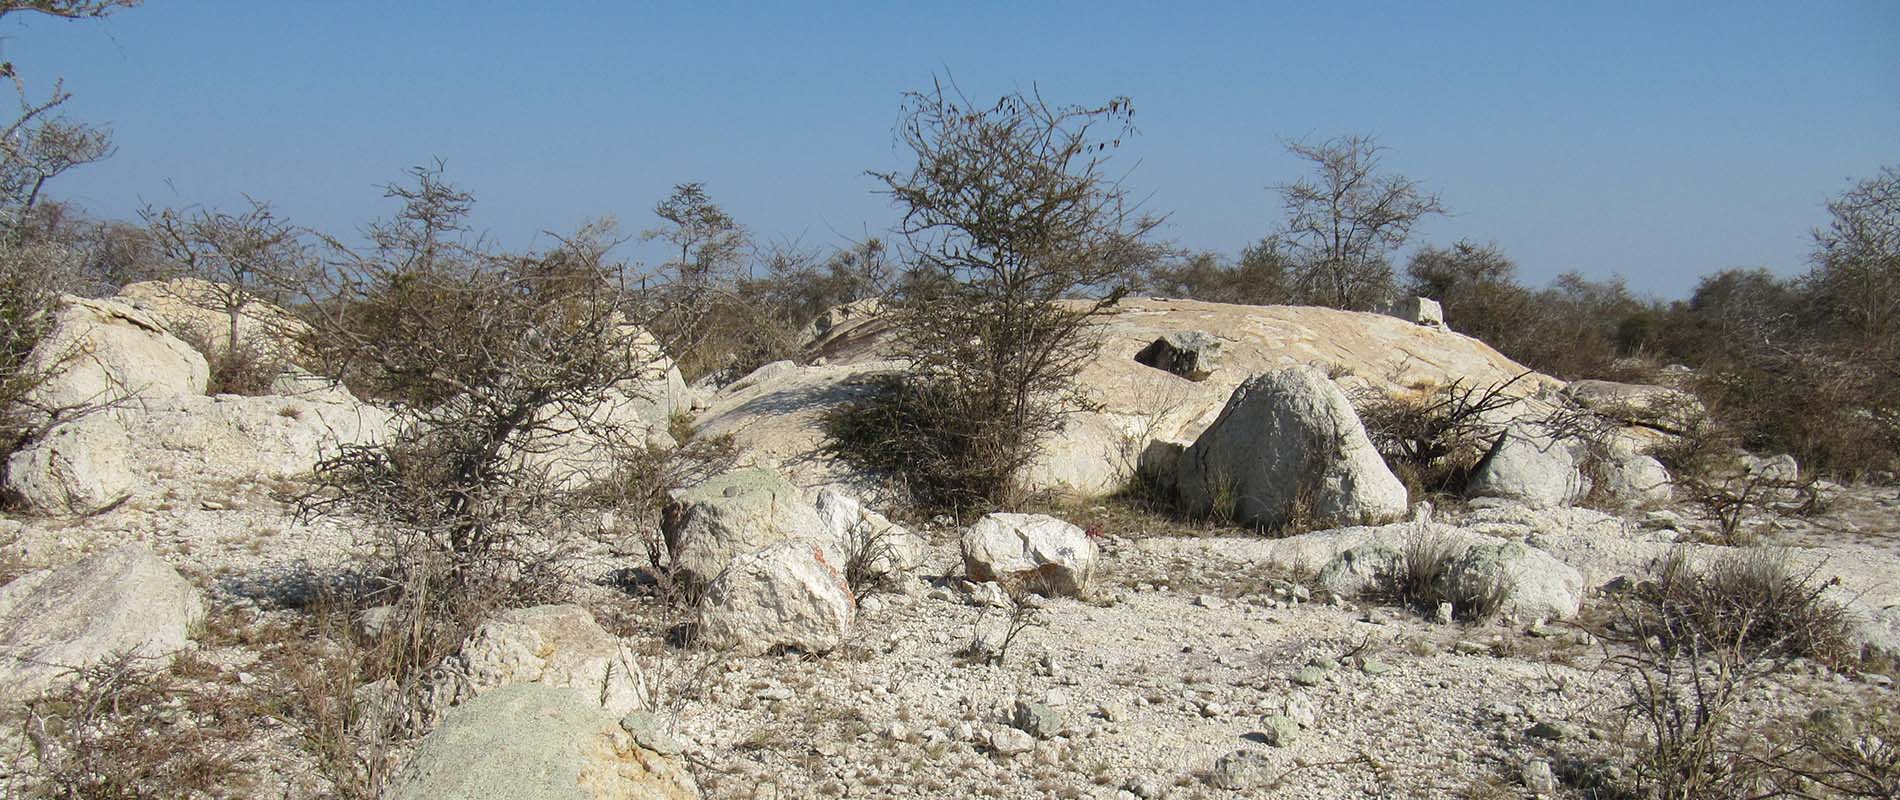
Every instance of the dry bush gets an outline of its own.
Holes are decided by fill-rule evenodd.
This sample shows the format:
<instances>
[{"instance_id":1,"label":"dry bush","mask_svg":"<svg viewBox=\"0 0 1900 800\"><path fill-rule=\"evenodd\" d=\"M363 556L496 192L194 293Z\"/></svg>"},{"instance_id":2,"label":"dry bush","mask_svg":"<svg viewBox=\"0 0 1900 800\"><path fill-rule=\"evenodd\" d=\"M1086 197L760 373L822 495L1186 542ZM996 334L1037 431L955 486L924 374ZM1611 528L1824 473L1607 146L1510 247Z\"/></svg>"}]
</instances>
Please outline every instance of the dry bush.
<instances>
[{"instance_id":1,"label":"dry bush","mask_svg":"<svg viewBox=\"0 0 1900 800\"><path fill-rule=\"evenodd\" d=\"M579 498L586 507L604 510L612 523L601 526L601 535L616 554L644 554L657 596L671 607L687 601L686 587L673 579L669 548L662 533L663 518L675 490L695 485L731 469L737 461L737 447L731 435L714 437L684 436L674 448L651 444L615 451L612 465L606 475L583 488Z\"/></svg>"},{"instance_id":2,"label":"dry bush","mask_svg":"<svg viewBox=\"0 0 1900 800\"><path fill-rule=\"evenodd\" d=\"M1013 476L1033 455L1018 447L1001 419L974 417L963 401L946 387L916 381L903 374L878 374L862 380L857 398L825 413L826 452L883 479L895 489L903 490L905 501L920 508L954 510L982 504L1004 487L997 485Z\"/></svg>"},{"instance_id":3,"label":"dry bush","mask_svg":"<svg viewBox=\"0 0 1900 800\"><path fill-rule=\"evenodd\" d=\"M1497 615L1515 588L1502 571L1487 573L1474 569L1466 557L1469 548L1442 534L1420 531L1409 537L1396 555L1374 574L1375 594L1425 615L1434 615L1441 604L1451 603L1455 619L1474 622L1487 620Z\"/></svg>"},{"instance_id":4,"label":"dry bush","mask_svg":"<svg viewBox=\"0 0 1900 800\"><path fill-rule=\"evenodd\" d=\"M1485 387L1468 386L1458 379L1451 383L1419 386L1395 395L1372 389L1361 391L1352 399L1368 435L1385 461L1406 484L1414 500L1426 494L1462 494L1466 481L1490 449L1495 430L1487 418L1517 401L1507 390L1530 373L1525 373L1505 382Z\"/></svg>"},{"instance_id":5,"label":"dry bush","mask_svg":"<svg viewBox=\"0 0 1900 800\"><path fill-rule=\"evenodd\" d=\"M272 351L270 347L254 340L221 339L191 327L180 327L171 332L206 358L209 368L208 395L228 394L248 396L272 395L274 382L290 365Z\"/></svg>"},{"instance_id":6,"label":"dry bush","mask_svg":"<svg viewBox=\"0 0 1900 800\"><path fill-rule=\"evenodd\" d=\"M182 655L166 670L153 670L149 660L124 653L78 672L73 683L27 702L19 711L21 731L31 746L31 762L25 765L26 790L38 797L156 800L163 798L241 798L255 795L250 776L256 765L259 716L248 695L234 686L210 684L186 676L197 667Z\"/></svg>"},{"instance_id":7,"label":"dry bush","mask_svg":"<svg viewBox=\"0 0 1900 800\"><path fill-rule=\"evenodd\" d=\"M1750 658L1780 659L1802 657L1837 666L1853 663L1861 655L1852 648L1846 609L1825 595L1839 580L1817 581L1818 567L1801 569L1787 549L1758 547L1719 555L1699 564L1683 549L1674 550L1655 567L1652 578L1639 584L1628 623L1672 648L1710 650L1729 647Z\"/></svg>"}]
</instances>

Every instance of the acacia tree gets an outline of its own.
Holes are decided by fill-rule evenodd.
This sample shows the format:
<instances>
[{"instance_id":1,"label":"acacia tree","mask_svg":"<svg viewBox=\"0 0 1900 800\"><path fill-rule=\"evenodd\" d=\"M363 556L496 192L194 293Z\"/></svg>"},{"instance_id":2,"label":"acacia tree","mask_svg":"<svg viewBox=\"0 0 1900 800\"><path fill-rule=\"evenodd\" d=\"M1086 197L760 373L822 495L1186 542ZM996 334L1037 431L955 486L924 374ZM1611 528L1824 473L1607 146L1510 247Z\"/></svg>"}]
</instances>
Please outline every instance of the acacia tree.
<instances>
[{"instance_id":1,"label":"acacia tree","mask_svg":"<svg viewBox=\"0 0 1900 800\"><path fill-rule=\"evenodd\" d=\"M289 335L288 320L272 308L260 314L256 309L282 300L291 286L298 285L313 273L312 259L304 232L276 215L267 203L252 199L246 210L236 213L199 209L186 210L145 208L141 213L164 273L199 279L188 284L167 286L177 300L223 315L222 330L204 330L195 325L176 332L196 345L212 363L213 392L254 393L264 391L287 355L272 342L245 339L240 333L246 320L277 335Z\"/></svg>"},{"instance_id":2,"label":"acacia tree","mask_svg":"<svg viewBox=\"0 0 1900 800\"><path fill-rule=\"evenodd\" d=\"M1141 214L1117 179L1106 173L1107 160L1133 130L1131 102L1123 96L1092 106L1052 104L1033 91L1009 94L990 104L977 104L940 80L928 91L906 93L895 138L917 157L909 171L870 172L904 215L898 226L911 267L893 305L899 352L911 364L908 375L879 386L878 400L848 408L833 420L832 432L843 453L904 476L925 502L947 505L1014 502L1018 473L1038 456L1043 438L1060 427L1064 415L1086 404L1074 380L1090 351L1090 323L1122 297L1126 276L1138 274L1158 252L1144 240L1159 221Z\"/></svg>"},{"instance_id":3,"label":"acacia tree","mask_svg":"<svg viewBox=\"0 0 1900 800\"><path fill-rule=\"evenodd\" d=\"M17 241L19 227L39 200L46 184L69 169L105 158L111 152L110 137L103 129L59 118L57 109L72 97L57 80L45 99L32 99L14 63L0 60L0 78L12 81L19 103L15 118L0 128L0 222L5 225L9 237ZM62 19L103 18L118 10L135 6L139 0L0 0L0 21L15 13L35 13Z\"/></svg>"},{"instance_id":4,"label":"acacia tree","mask_svg":"<svg viewBox=\"0 0 1900 800\"><path fill-rule=\"evenodd\" d=\"M1385 300L1392 286L1392 270L1387 256L1404 244L1420 219L1446 211L1437 194L1426 191L1418 182L1402 175L1381 173L1383 148L1372 137L1353 135L1312 143L1294 141L1285 145L1289 152L1311 163L1313 175L1276 186L1286 217L1281 235L1295 262L1295 290L1303 302L1349 309L1369 310Z\"/></svg>"}]
</instances>

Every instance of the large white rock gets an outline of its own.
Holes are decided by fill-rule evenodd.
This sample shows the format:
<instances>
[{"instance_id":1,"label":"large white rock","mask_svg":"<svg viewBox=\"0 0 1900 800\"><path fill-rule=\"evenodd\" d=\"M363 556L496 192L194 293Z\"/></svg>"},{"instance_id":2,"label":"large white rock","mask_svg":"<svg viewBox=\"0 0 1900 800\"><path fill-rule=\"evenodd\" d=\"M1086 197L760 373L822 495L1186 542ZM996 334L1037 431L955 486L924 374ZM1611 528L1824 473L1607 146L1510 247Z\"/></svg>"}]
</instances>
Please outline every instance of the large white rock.
<instances>
[{"instance_id":1,"label":"large white rock","mask_svg":"<svg viewBox=\"0 0 1900 800\"><path fill-rule=\"evenodd\" d=\"M842 574L841 566L831 562L819 546L809 541L786 541L737 557L707 587L701 611L698 636L712 647L748 655L760 655L779 647L794 647L807 652L826 652L842 644L855 618L856 601Z\"/></svg>"},{"instance_id":2,"label":"large white rock","mask_svg":"<svg viewBox=\"0 0 1900 800\"><path fill-rule=\"evenodd\" d=\"M1558 440L1538 430L1532 425L1514 425L1503 432L1473 474L1467 488L1471 496L1504 498L1535 507L1553 507L1569 505L1584 495L1589 488L1581 471L1587 446L1576 439Z\"/></svg>"},{"instance_id":3,"label":"large white rock","mask_svg":"<svg viewBox=\"0 0 1900 800\"><path fill-rule=\"evenodd\" d=\"M1674 496L1672 478L1666 467L1654 457L1626 451L1613 454L1598 465L1593 474L1595 491L1614 504L1622 507L1641 508L1668 503Z\"/></svg>"},{"instance_id":4,"label":"large white rock","mask_svg":"<svg viewBox=\"0 0 1900 800\"><path fill-rule=\"evenodd\" d=\"M164 325L167 331L185 340L200 343L215 354L230 349L232 340L232 319L227 307L235 301L239 306L236 322L237 344L270 359L288 362L299 361L298 339L308 334L309 326L282 308L259 297L240 294L229 286L193 278L132 283L120 289L116 299L147 313Z\"/></svg>"},{"instance_id":5,"label":"large white rock","mask_svg":"<svg viewBox=\"0 0 1900 800\"><path fill-rule=\"evenodd\" d=\"M877 578L915 570L922 564L927 545L922 537L892 522L881 514L863 506L859 499L834 487L825 487L816 494L814 507L835 549L844 554L847 563L854 558L861 560L866 577Z\"/></svg>"},{"instance_id":6,"label":"large white rock","mask_svg":"<svg viewBox=\"0 0 1900 800\"><path fill-rule=\"evenodd\" d=\"M128 462L132 443L122 427L106 415L98 414L61 425L41 439L16 452L7 462L7 486L32 512L50 515L85 515L101 511L128 498L140 482Z\"/></svg>"},{"instance_id":7,"label":"large white rock","mask_svg":"<svg viewBox=\"0 0 1900 800\"><path fill-rule=\"evenodd\" d=\"M454 703L512 684L533 683L585 691L603 708L617 716L650 707L651 699L643 674L630 649L602 628L586 609L572 604L539 606L505 611L476 629L464 644L448 671L455 679Z\"/></svg>"},{"instance_id":8,"label":"large white rock","mask_svg":"<svg viewBox=\"0 0 1900 800\"><path fill-rule=\"evenodd\" d=\"M1382 461L1345 394L1316 367L1292 367L1257 376L1238 387L1215 422L1182 454L1177 464L1176 489L1186 510L1202 515L1219 509L1243 524L1266 527L1282 525L1292 517L1297 503L1304 503L1313 520L1334 525L1380 523L1402 518L1408 509L1407 490Z\"/></svg>"},{"instance_id":9,"label":"large white rock","mask_svg":"<svg viewBox=\"0 0 1900 800\"><path fill-rule=\"evenodd\" d=\"M46 409L117 403L134 403L183 395L203 395L209 383L209 369L204 356L168 332L161 320L124 302L63 296L50 332L31 352L27 362L30 368L50 371L50 378L32 391L30 401Z\"/></svg>"},{"instance_id":10,"label":"large white rock","mask_svg":"<svg viewBox=\"0 0 1900 800\"><path fill-rule=\"evenodd\" d=\"M173 654L189 645L189 632L204 616L202 593L142 545L126 545L57 569L29 573L0 588L0 702L17 703L70 680L73 668L96 665L120 653L130 653L149 660L143 666L162 667Z\"/></svg>"},{"instance_id":11,"label":"large white rock","mask_svg":"<svg viewBox=\"0 0 1900 800\"><path fill-rule=\"evenodd\" d=\"M1038 514L992 513L977 521L961 537L960 548L966 572L971 580L979 583L1009 579L1022 580L1030 590L1053 596L1079 596L1086 592L1095 573L1099 557L1098 547L1083 529L1060 519Z\"/></svg>"},{"instance_id":12,"label":"large white rock","mask_svg":"<svg viewBox=\"0 0 1900 800\"><path fill-rule=\"evenodd\" d=\"M585 692L536 684L514 684L484 695L449 712L440 727L423 738L385 795L392 800L622 800L633 798L657 800L694 800L702 796L675 743L661 743L646 718L621 717L605 710Z\"/></svg>"},{"instance_id":13,"label":"large white rock","mask_svg":"<svg viewBox=\"0 0 1900 800\"><path fill-rule=\"evenodd\" d=\"M804 493L772 470L744 469L724 473L692 487L674 492L662 526L676 575L694 581L711 581L736 557L785 540L802 540L823 544L825 558L841 569L845 556L829 542L828 528Z\"/></svg>"}]
</instances>

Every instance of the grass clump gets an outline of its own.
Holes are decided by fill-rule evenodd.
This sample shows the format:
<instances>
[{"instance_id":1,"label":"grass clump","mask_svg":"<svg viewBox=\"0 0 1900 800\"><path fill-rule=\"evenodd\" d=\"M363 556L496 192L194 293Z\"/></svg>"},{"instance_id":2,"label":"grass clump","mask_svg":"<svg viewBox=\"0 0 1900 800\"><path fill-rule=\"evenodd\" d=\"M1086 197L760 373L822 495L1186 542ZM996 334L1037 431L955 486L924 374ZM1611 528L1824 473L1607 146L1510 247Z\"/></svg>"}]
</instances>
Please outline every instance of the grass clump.
<instances>
[{"instance_id":1,"label":"grass clump","mask_svg":"<svg viewBox=\"0 0 1900 800\"><path fill-rule=\"evenodd\" d=\"M1511 595L1515 586L1508 575L1493 562L1479 557L1474 548L1441 533L1421 532L1413 535L1375 572L1374 581L1378 594L1395 603L1427 615L1435 614L1442 604L1450 603L1456 621L1479 622L1496 617Z\"/></svg>"}]
</instances>

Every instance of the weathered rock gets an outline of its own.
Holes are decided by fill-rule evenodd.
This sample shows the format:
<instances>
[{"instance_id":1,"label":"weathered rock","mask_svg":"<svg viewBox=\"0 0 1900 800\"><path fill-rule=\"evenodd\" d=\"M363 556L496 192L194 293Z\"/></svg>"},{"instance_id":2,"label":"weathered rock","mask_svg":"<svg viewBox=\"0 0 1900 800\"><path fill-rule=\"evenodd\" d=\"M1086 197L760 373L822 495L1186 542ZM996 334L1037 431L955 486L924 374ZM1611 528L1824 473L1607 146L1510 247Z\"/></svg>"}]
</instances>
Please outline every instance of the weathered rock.
<instances>
[{"instance_id":1,"label":"weathered rock","mask_svg":"<svg viewBox=\"0 0 1900 800\"><path fill-rule=\"evenodd\" d=\"M857 605L839 567L832 564L816 543L809 541L784 541L733 559L724 571L707 586L698 634L708 645L748 655L760 655L779 647L794 647L807 652L826 652L842 644L855 618Z\"/></svg>"},{"instance_id":2,"label":"weathered rock","mask_svg":"<svg viewBox=\"0 0 1900 800\"><path fill-rule=\"evenodd\" d=\"M1204 381L1210 376L1219 359L1221 342L1212 335L1201 331L1187 331L1169 334L1157 339L1135 355L1136 362L1194 381Z\"/></svg>"},{"instance_id":3,"label":"weathered rock","mask_svg":"<svg viewBox=\"0 0 1900 800\"><path fill-rule=\"evenodd\" d=\"M1672 477L1660 461L1651 456L1627 452L1612 455L1597 465L1593 473L1595 491L1615 505L1630 508L1644 508L1669 502L1674 497Z\"/></svg>"},{"instance_id":4,"label":"weathered rock","mask_svg":"<svg viewBox=\"0 0 1900 800\"><path fill-rule=\"evenodd\" d=\"M130 497L139 482L127 460L133 443L121 427L104 415L94 415L58 426L46 436L13 454L7 462L7 487L33 512L51 515L84 515L99 512Z\"/></svg>"},{"instance_id":5,"label":"weathered rock","mask_svg":"<svg viewBox=\"0 0 1900 800\"><path fill-rule=\"evenodd\" d=\"M1083 529L1056 518L1035 514L991 513L973 525L961 536L960 547L966 571L973 582L1017 580L1036 593L1051 596L1079 596L1086 592L1096 568L1099 548Z\"/></svg>"},{"instance_id":6,"label":"weathered rock","mask_svg":"<svg viewBox=\"0 0 1900 800\"><path fill-rule=\"evenodd\" d=\"M458 680L457 702L515 683L533 683L584 691L606 710L618 716L650 707L650 692L631 651L599 625L587 610L577 605L549 605L506 611L480 626L463 645L451 671Z\"/></svg>"},{"instance_id":7,"label":"weathered rock","mask_svg":"<svg viewBox=\"0 0 1900 800\"><path fill-rule=\"evenodd\" d=\"M922 537L891 521L878 512L864 507L857 498L835 488L826 487L817 493L814 507L837 551L843 553L847 564L853 559L860 560L866 577L881 578L914 570L921 565L925 554L926 543Z\"/></svg>"},{"instance_id":8,"label":"weathered rock","mask_svg":"<svg viewBox=\"0 0 1900 800\"><path fill-rule=\"evenodd\" d=\"M1012 717L1012 725L1017 729L1030 734L1038 739L1050 739L1060 734L1065 724L1060 714L1046 704L1025 700L1017 700Z\"/></svg>"},{"instance_id":9,"label":"weathered rock","mask_svg":"<svg viewBox=\"0 0 1900 800\"><path fill-rule=\"evenodd\" d=\"M1240 750L1221 757L1217 760L1209 777L1211 784L1217 788L1239 791L1264 788L1270 784L1275 774L1272 763L1261 753L1250 750Z\"/></svg>"},{"instance_id":10,"label":"weathered rock","mask_svg":"<svg viewBox=\"0 0 1900 800\"><path fill-rule=\"evenodd\" d=\"M246 295L229 286L192 278L132 283L119 290L117 299L151 315L163 324L166 331L183 340L201 345L212 352L202 354L210 357L231 348L233 320L227 309L235 301L239 306L236 322L236 341L240 347L269 360L292 362L299 360L297 339L309 332L309 326L280 307L254 295Z\"/></svg>"},{"instance_id":11,"label":"weathered rock","mask_svg":"<svg viewBox=\"0 0 1900 800\"><path fill-rule=\"evenodd\" d=\"M803 540L823 544L825 559L836 568L844 567L843 553L829 544L828 528L804 493L773 471L764 469L743 469L720 474L696 486L674 492L663 527L676 575L695 581L711 581L736 557L785 540Z\"/></svg>"},{"instance_id":12,"label":"weathered rock","mask_svg":"<svg viewBox=\"0 0 1900 800\"><path fill-rule=\"evenodd\" d=\"M64 296L57 310L51 332L29 353L29 368L48 371L51 377L33 390L29 398L40 407L55 408L137 402L187 395L203 395L210 379L206 359L189 345L168 333L162 321L124 302Z\"/></svg>"},{"instance_id":13,"label":"weathered rock","mask_svg":"<svg viewBox=\"0 0 1900 800\"><path fill-rule=\"evenodd\" d=\"M1511 500L1535 507L1552 507L1569 505L1583 496L1588 489L1581 470L1586 448L1581 442L1570 439L1559 440L1539 430L1533 425L1515 425L1503 432L1473 474L1468 486L1469 493L1475 497L1495 497Z\"/></svg>"},{"instance_id":14,"label":"weathered rock","mask_svg":"<svg viewBox=\"0 0 1900 800\"><path fill-rule=\"evenodd\" d=\"M1383 571L1398 564L1407 545L1419 537L1438 537L1457 568L1481 585L1500 578L1511 588L1500 609L1505 616L1521 619L1562 619L1574 616L1580 608L1586 585L1582 573L1544 550L1521 543L1450 526L1409 523L1374 527L1358 527L1304 534L1262 544L1263 560L1295 570L1317 572L1319 588L1343 596L1358 596L1377 589L1376 578Z\"/></svg>"},{"instance_id":15,"label":"weathered rock","mask_svg":"<svg viewBox=\"0 0 1900 800\"><path fill-rule=\"evenodd\" d=\"M1299 725L1292 717L1285 715L1270 715L1262 720L1262 739L1264 743L1276 747L1289 747L1298 735Z\"/></svg>"},{"instance_id":16,"label":"weathered rock","mask_svg":"<svg viewBox=\"0 0 1900 800\"><path fill-rule=\"evenodd\" d=\"M1705 408L1692 394L1671 387L1596 380L1579 380L1567 384L1563 393L1580 407L1604 417L1628 424L1645 426L1672 433L1684 432L1704 414Z\"/></svg>"},{"instance_id":17,"label":"weathered rock","mask_svg":"<svg viewBox=\"0 0 1900 800\"><path fill-rule=\"evenodd\" d=\"M1335 524L1374 524L1402 518L1407 510L1407 491L1376 452L1346 396L1321 371L1311 367L1294 367L1257 376L1239 387L1216 420L1179 459L1176 488L1181 501L1192 514L1227 513L1243 524L1272 528L1303 514L1314 521Z\"/></svg>"},{"instance_id":18,"label":"weathered rock","mask_svg":"<svg viewBox=\"0 0 1900 800\"><path fill-rule=\"evenodd\" d=\"M189 630L204 617L202 593L142 545L126 545L57 569L29 573L0 588L0 702L16 703L71 679L70 668L92 666L124 652L150 659L146 666L162 666L172 655L189 645Z\"/></svg>"},{"instance_id":19,"label":"weathered rock","mask_svg":"<svg viewBox=\"0 0 1900 800\"><path fill-rule=\"evenodd\" d=\"M514 684L488 693L450 712L439 728L425 737L388 792L390 800L488 800L493 797L520 800L616 800L620 798L688 799L702 796L684 761L645 747L585 692L534 684Z\"/></svg>"},{"instance_id":20,"label":"weathered rock","mask_svg":"<svg viewBox=\"0 0 1900 800\"><path fill-rule=\"evenodd\" d=\"M1794 481L1799 479L1799 464L1793 456L1785 453L1772 456L1758 456L1750 454L1744 454L1741 460L1745 472L1749 477L1772 481Z\"/></svg>"},{"instance_id":21,"label":"weathered rock","mask_svg":"<svg viewBox=\"0 0 1900 800\"><path fill-rule=\"evenodd\" d=\"M1441 304L1435 300L1418 296L1409 296L1393 301L1387 308L1387 314L1416 324L1439 329L1446 328Z\"/></svg>"}]
</instances>

